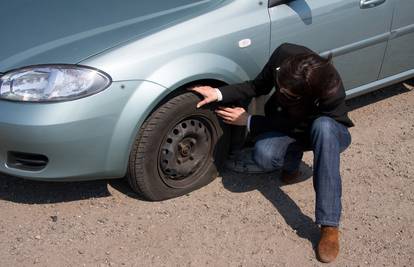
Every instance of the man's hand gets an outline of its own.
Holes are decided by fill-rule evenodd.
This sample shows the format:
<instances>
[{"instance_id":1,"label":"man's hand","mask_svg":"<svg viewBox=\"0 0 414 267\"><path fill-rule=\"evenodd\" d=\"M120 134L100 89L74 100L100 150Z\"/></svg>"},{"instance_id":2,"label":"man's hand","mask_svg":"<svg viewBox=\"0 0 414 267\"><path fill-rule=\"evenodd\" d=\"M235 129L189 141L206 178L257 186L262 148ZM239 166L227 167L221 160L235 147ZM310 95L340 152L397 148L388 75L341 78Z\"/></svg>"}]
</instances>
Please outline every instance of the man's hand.
<instances>
[{"instance_id":1,"label":"man's hand","mask_svg":"<svg viewBox=\"0 0 414 267\"><path fill-rule=\"evenodd\" d=\"M218 97L215 88L208 86L197 86L199 87L194 87L189 90L196 92L200 94L205 98L197 104L197 108L199 108L204 105L209 103L217 101Z\"/></svg>"},{"instance_id":2,"label":"man's hand","mask_svg":"<svg viewBox=\"0 0 414 267\"><path fill-rule=\"evenodd\" d=\"M247 125L247 123L249 115L244 108L240 107L231 108L229 107L219 107L216 111L217 115L222 118L223 118L224 122L229 124L243 126Z\"/></svg>"}]
</instances>

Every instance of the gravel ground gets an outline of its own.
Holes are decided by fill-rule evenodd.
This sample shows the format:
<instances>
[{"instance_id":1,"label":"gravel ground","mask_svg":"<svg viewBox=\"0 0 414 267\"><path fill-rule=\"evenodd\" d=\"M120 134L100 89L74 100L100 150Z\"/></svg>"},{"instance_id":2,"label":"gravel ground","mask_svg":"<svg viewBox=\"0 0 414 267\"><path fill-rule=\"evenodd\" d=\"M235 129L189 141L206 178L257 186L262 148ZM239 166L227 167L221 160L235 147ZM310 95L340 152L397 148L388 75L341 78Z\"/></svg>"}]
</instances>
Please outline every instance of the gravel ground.
<instances>
[{"instance_id":1,"label":"gravel ground","mask_svg":"<svg viewBox=\"0 0 414 267\"><path fill-rule=\"evenodd\" d=\"M0 266L208 266L316 266L323 265L316 260L314 249L318 239L318 229L314 224L314 195L311 176L312 153L305 153L301 182L284 186L278 181L278 175L239 175L225 173L209 185L184 197L156 203L139 200L122 180L69 183L49 183L28 181L6 176L0 176ZM357 126L351 129L353 144L342 156L341 169L343 180L343 210L341 232L341 254L331 266L414 266L414 168L413 164L414 148L414 92L410 86L397 85L348 101L352 108L351 117Z\"/></svg>"}]
</instances>

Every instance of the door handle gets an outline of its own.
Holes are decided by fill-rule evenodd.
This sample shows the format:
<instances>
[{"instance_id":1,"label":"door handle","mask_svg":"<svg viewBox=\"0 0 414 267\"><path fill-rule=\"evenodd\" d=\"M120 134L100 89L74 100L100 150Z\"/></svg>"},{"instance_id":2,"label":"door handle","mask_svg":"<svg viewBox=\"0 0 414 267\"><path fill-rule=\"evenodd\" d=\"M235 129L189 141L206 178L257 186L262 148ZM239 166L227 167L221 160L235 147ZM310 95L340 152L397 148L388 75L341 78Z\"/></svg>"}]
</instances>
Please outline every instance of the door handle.
<instances>
[{"instance_id":1,"label":"door handle","mask_svg":"<svg viewBox=\"0 0 414 267\"><path fill-rule=\"evenodd\" d=\"M361 9L372 8L380 5L384 3L387 0L361 0L360 3L360 7Z\"/></svg>"}]
</instances>

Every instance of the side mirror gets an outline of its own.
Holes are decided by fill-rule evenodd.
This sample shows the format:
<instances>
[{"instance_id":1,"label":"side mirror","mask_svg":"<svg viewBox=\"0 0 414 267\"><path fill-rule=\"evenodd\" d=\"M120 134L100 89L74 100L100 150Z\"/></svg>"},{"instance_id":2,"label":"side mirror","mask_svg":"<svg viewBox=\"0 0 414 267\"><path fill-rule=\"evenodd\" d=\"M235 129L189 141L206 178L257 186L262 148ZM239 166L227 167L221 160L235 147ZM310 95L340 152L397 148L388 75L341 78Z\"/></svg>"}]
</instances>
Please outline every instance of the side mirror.
<instances>
[{"instance_id":1,"label":"side mirror","mask_svg":"<svg viewBox=\"0 0 414 267\"><path fill-rule=\"evenodd\" d=\"M268 5L269 8L280 5L285 4L286 4L293 1L294 0L269 0Z\"/></svg>"}]
</instances>

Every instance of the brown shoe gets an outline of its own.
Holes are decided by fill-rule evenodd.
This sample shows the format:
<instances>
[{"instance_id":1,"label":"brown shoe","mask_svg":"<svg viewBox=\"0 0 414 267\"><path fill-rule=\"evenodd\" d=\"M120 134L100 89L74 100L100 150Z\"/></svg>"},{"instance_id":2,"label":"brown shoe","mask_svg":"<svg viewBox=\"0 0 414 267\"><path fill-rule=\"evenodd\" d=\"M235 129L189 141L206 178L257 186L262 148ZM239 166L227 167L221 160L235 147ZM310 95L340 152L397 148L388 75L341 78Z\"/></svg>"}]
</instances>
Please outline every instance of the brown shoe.
<instances>
[{"instance_id":1,"label":"brown shoe","mask_svg":"<svg viewBox=\"0 0 414 267\"><path fill-rule=\"evenodd\" d=\"M301 174L301 172L299 171L295 171L291 173L283 170L281 174L281 181L282 179L283 183L288 184L294 183L299 177Z\"/></svg>"},{"instance_id":2,"label":"brown shoe","mask_svg":"<svg viewBox=\"0 0 414 267\"><path fill-rule=\"evenodd\" d=\"M325 226L321 226L321 235L317 248L317 256L318 260L322 262L327 263L334 261L337 256L339 252L339 232L337 227Z\"/></svg>"}]
</instances>

